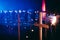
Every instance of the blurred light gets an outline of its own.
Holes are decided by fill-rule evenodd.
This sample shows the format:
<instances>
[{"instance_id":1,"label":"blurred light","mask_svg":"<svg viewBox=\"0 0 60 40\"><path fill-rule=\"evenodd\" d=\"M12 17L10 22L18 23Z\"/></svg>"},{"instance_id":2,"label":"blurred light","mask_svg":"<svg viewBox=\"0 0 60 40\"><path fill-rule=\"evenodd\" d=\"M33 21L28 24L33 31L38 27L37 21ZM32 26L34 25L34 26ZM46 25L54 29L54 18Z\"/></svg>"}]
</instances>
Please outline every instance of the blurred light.
<instances>
[{"instance_id":1,"label":"blurred light","mask_svg":"<svg viewBox=\"0 0 60 40\"><path fill-rule=\"evenodd\" d=\"M3 19L6 20L7 20L7 18Z\"/></svg>"},{"instance_id":2,"label":"blurred light","mask_svg":"<svg viewBox=\"0 0 60 40\"><path fill-rule=\"evenodd\" d=\"M38 13L39 13L38 9L37 12Z\"/></svg>"},{"instance_id":3,"label":"blurred light","mask_svg":"<svg viewBox=\"0 0 60 40\"><path fill-rule=\"evenodd\" d=\"M25 37L28 38L28 36Z\"/></svg>"},{"instance_id":4,"label":"blurred light","mask_svg":"<svg viewBox=\"0 0 60 40\"><path fill-rule=\"evenodd\" d=\"M6 27L9 27L7 24Z\"/></svg>"},{"instance_id":5,"label":"blurred light","mask_svg":"<svg viewBox=\"0 0 60 40\"><path fill-rule=\"evenodd\" d=\"M31 31L33 32L35 30L32 29Z\"/></svg>"},{"instance_id":6,"label":"blurred light","mask_svg":"<svg viewBox=\"0 0 60 40\"><path fill-rule=\"evenodd\" d=\"M13 30L13 28L10 29Z\"/></svg>"},{"instance_id":7,"label":"blurred light","mask_svg":"<svg viewBox=\"0 0 60 40\"><path fill-rule=\"evenodd\" d=\"M30 20L33 21L33 19Z\"/></svg>"},{"instance_id":8,"label":"blurred light","mask_svg":"<svg viewBox=\"0 0 60 40\"><path fill-rule=\"evenodd\" d=\"M15 26L16 24L17 23L12 24Z\"/></svg>"},{"instance_id":9,"label":"blurred light","mask_svg":"<svg viewBox=\"0 0 60 40\"><path fill-rule=\"evenodd\" d=\"M19 13L21 13L21 10L19 10Z\"/></svg>"},{"instance_id":10,"label":"blurred light","mask_svg":"<svg viewBox=\"0 0 60 40\"><path fill-rule=\"evenodd\" d=\"M30 13L28 10L27 13Z\"/></svg>"},{"instance_id":11,"label":"blurred light","mask_svg":"<svg viewBox=\"0 0 60 40\"><path fill-rule=\"evenodd\" d=\"M31 14L33 13L28 13Z\"/></svg>"},{"instance_id":12,"label":"blurred light","mask_svg":"<svg viewBox=\"0 0 60 40\"><path fill-rule=\"evenodd\" d=\"M56 15L54 14L53 14L54 16Z\"/></svg>"},{"instance_id":13,"label":"blurred light","mask_svg":"<svg viewBox=\"0 0 60 40\"><path fill-rule=\"evenodd\" d=\"M12 21L9 21L9 23L12 23Z\"/></svg>"},{"instance_id":14,"label":"blurred light","mask_svg":"<svg viewBox=\"0 0 60 40\"><path fill-rule=\"evenodd\" d=\"M55 25L57 20L56 16L50 16L50 20L52 25Z\"/></svg>"},{"instance_id":15,"label":"blurred light","mask_svg":"<svg viewBox=\"0 0 60 40\"><path fill-rule=\"evenodd\" d=\"M54 26L56 22L56 16L53 16L51 21Z\"/></svg>"},{"instance_id":16,"label":"blurred light","mask_svg":"<svg viewBox=\"0 0 60 40\"><path fill-rule=\"evenodd\" d=\"M37 13L36 10L35 13Z\"/></svg>"},{"instance_id":17,"label":"blurred light","mask_svg":"<svg viewBox=\"0 0 60 40\"><path fill-rule=\"evenodd\" d=\"M15 13L18 13L17 9L16 11L15 9Z\"/></svg>"},{"instance_id":18,"label":"blurred light","mask_svg":"<svg viewBox=\"0 0 60 40\"><path fill-rule=\"evenodd\" d=\"M4 13L7 13L9 11L5 10Z\"/></svg>"},{"instance_id":19,"label":"blurred light","mask_svg":"<svg viewBox=\"0 0 60 40\"><path fill-rule=\"evenodd\" d=\"M35 13L39 13L38 9L36 12L35 10Z\"/></svg>"},{"instance_id":20,"label":"blurred light","mask_svg":"<svg viewBox=\"0 0 60 40\"><path fill-rule=\"evenodd\" d=\"M42 11L46 11L46 9L45 0L42 0Z\"/></svg>"},{"instance_id":21,"label":"blurred light","mask_svg":"<svg viewBox=\"0 0 60 40\"><path fill-rule=\"evenodd\" d=\"M0 10L0 13L2 13L2 10Z\"/></svg>"},{"instance_id":22,"label":"blurred light","mask_svg":"<svg viewBox=\"0 0 60 40\"><path fill-rule=\"evenodd\" d=\"M7 18L3 19L5 20L5 23L7 23Z\"/></svg>"},{"instance_id":23,"label":"blurred light","mask_svg":"<svg viewBox=\"0 0 60 40\"><path fill-rule=\"evenodd\" d=\"M24 9L23 12L26 12Z\"/></svg>"},{"instance_id":24,"label":"blurred light","mask_svg":"<svg viewBox=\"0 0 60 40\"><path fill-rule=\"evenodd\" d=\"M32 13L32 9L30 9L26 12L28 13Z\"/></svg>"},{"instance_id":25,"label":"blurred light","mask_svg":"<svg viewBox=\"0 0 60 40\"><path fill-rule=\"evenodd\" d=\"M46 12L42 12L43 19L44 18L46 18Z\"/></svg>"},{"instance_id":26,"label":"blurred light","mask_svg":"<svg viewBox=\"0 0 60 40\"><path fill-rule=\"evenodd\" d=\"M7 21L4 22L7 23Z\"/></svg>"},{"instance_id":27,"label":"blurred light","mask_svg":"<svg viewBox=\"0 0 60 40\"><path fill-rule=\"evenodd\" d=\"M23 28L26 29L26 27Z\"/></svg>"},{"instance_id":28,"label":"blurred light","mask_svg":"<svg viewBox=\"0 0 60 40\"><path fill-rule=\"evenodd\" d=\"M14 11L10 10L8 11L11 13Z\"/></svg>"},{"instance_id":29,"label":"blurred light","mask_svg":"<svg viewBox=\"0 0 60 40\"><path fill-rule=\"evenodd\" d=\"M27 24L25 21L24 24Z\"/></svg>"},{"instance_id":30,"label":"blurred light","mask_svg":"<svg viewBox=\"0 0 60 40\"><path fill-rule=\"evenodd\" d=\"M34 19L37 21L39 19Z\"/></svg>"}]
</instances>

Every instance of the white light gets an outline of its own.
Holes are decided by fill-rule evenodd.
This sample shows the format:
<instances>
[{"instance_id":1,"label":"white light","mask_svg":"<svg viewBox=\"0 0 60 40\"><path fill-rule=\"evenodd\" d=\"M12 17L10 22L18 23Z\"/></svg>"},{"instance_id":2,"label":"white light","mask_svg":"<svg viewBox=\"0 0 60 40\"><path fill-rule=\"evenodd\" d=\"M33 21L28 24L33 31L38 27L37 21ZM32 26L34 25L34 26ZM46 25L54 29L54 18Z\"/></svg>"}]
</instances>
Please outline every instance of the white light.
<instances>
[{"instance_id":1,"label":"white light","mask_svg":"<svg viewBox=\"0 0 60 40\"><path fill-rule=\"evenodd\" d=\"M51 21L54 26L56 22L56 17L54 17L56 16L52 17Z\"/></svg>"},{"instance_id":2,"label":"white light","mask_svg":"<svg viewBox=\"0 0 60 40\"><path fill-rule=\"evenodd\" d=\"M36 10L35 13L37 13Z\"/></svg>"},{"instance_id":3,"label":"white light","mask_svg":"<svg viewBox=\"0 0 60 40\"><path fill-rule=\"evenodd\" d=\"M19 13L21 13L21 10L19 10Z\"/></svg>"},{"instance_id":4,"label":"white light","mask_svg":"<svg viewBox=\"0 0 60 40\"><path fill-rule=\"evenodd\" d=\"M56 16L50 16L50 20L52 25L55 25L57 20Z\"/></svg>"},{"instance_id":5,"label":"white light","mask_svg":"<svg viewBox=\"0 0 60 40\"><path fill-rule=\"evenodd\" d=\"M8 11L11 13L14 11L10 10Z\"/></svg>"},{"instance_id":6,"label":"white light","mask_svg":"<svg viewBox=\"0 0 60 40\"><path fill-rule=\"evenodd\" d=\"M36 12L39 13L39 11Z\"/></svg>"},{"instance_id":7,"label":"white light","mask_svg":"<svg viewBox=\"0 0 60 40\"><path fill-rule=\"evenodd\" d=\"M33 32L35 30L32 29L31 31Z\"/></svg>"},{"instance_id":8,"label":"white light","mask_svg":"<svg viewBox=\"0 0 60 40\"><path fill-rule=\"evenodd\" d=\"M39 19L34 19L37 21Z\"/></svg>"},{"instance_id":9,"label":"white light","mask_svg":"<svg viewBox=\"0 0 60 40\"><path fill-rule=\"evenodd\" d=\"M7 13L9 11L5 10L4 13Z\"/></svg>"},{"instance_id":10,"label":"white light","mask_svg":"<svg viewBox=\"0 0 60 40\"><path fill-rule=\"evenodd\" d=\"M35 11L35 13L39 13L39 11Z\"/></svg>"},{"instance_id":11,"label":"white light","mask_svg":"<svg viewBox=\"0 0 60 40\"><path fill-rule=\"evenodd\" d=\"M26 12L24 9L23 12Z\"/></svg>"},{"instance_id":12,"label":"white light","mask_svg":"<svg viewBox=\"0 0 60 40\"><path fill-rule=\"evenodd\" d=\"M15 13L18 13L17 9L16 11L15 9Z\"/></svg>"},{"instance_id":13,"label":"white light","mask_svg":"<svg viewBox=\"0 0 60 40\"><path fill-rule=\"evenodd\" d=\"M28 36L25 37L28 38Z\"/></svg>"}]
</instances>

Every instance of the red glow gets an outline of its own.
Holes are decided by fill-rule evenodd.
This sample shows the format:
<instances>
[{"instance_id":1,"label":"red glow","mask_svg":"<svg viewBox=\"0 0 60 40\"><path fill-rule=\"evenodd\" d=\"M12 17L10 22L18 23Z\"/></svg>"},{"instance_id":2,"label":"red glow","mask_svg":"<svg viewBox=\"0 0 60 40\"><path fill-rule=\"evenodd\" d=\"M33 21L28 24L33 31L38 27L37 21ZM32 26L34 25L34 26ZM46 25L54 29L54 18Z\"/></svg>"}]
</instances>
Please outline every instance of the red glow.
<instances>
[{"instance_id":1,"label":"red glow","mask_svg":"<svg viewBox=\"0 0 60 40\"><path fill-rule=\"evenodd\" d=\"M42 0L42 11L46 11L45 2L45 0Z\"/></svg>"},{"instance_id":2,"label":"red glow","mask_svg":"<svg viewBox=\"0 0 60 40\"><path fill-rule=\"evenodd\" d=\"M46 12L43 12L42 15L45 20L46 17Z\"/></svg>"},{"instance_id":3,"label":"red glow","mask_svg":"<svg viewBox=\"0 0 60 40\"><path fill-rule=\"evenodd\" d=\"M42 0L42 11L43 11L42 15L45 20L46 17L46 11L45 13L46 9L45 4L45 0Z\"/></svg>"}]
</instances>

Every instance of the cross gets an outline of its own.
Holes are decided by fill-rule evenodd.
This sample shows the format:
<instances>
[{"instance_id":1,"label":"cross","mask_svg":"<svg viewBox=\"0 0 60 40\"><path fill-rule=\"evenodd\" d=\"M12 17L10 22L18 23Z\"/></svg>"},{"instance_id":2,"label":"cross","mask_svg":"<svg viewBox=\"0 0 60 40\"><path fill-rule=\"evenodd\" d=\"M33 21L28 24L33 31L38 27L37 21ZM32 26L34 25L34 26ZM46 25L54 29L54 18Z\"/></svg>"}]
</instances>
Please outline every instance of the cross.
<instances>
[{"instance_id":1,"label":"cross","mask_svg":"<svg viewBox=\"0 0 60 40\"><path fill-rule=\"evenodd\" d=\"M45 0L42 0L42 10L43 12L40 12L39 15L39 24L35 23L34 25L39 27L39 35L40 33L39 37L40 35L40 40L42 40L42 28L47 28L48 30L49 26L45 24L42 24L42 18L46 17L46 13L42 13L45 12L46 11L45 2Z\"/></svg>"},{"instance_id":2,"label":"cross","mask_svg":"<svg viewBox=\"0 0 60 40\"><path fill-rule=\"evenodd\" d=\"M39 37L40 35L40 40L42 40L42 28L44 28L48 29L50 27L48 25L44 24L42 24L42 12L40 12L39 15L39 23L40 24L36 23L34 25L39 27L39 35L40 33Z\"/></svg>"}]
</instances>

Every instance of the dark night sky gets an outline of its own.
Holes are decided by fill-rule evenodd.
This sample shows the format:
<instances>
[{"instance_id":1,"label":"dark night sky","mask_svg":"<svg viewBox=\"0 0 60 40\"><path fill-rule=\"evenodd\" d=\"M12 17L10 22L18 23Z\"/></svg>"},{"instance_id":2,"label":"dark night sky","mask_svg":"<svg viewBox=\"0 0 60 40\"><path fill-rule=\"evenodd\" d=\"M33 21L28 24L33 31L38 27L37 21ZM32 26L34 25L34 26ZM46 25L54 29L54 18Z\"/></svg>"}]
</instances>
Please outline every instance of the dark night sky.
<instances>
[{"instance_id":1,"label":"dark night sky","mask_svg":"<svg viewBox=\"0 0 60 40\"><path fill-rule=\"evenodd\" d=\"M47 10L50 11L51 11L55 12L60 13L60 0L46 0L46 5L47 3L46 7L47 5Z\"/></svg>"}]
</instances>

